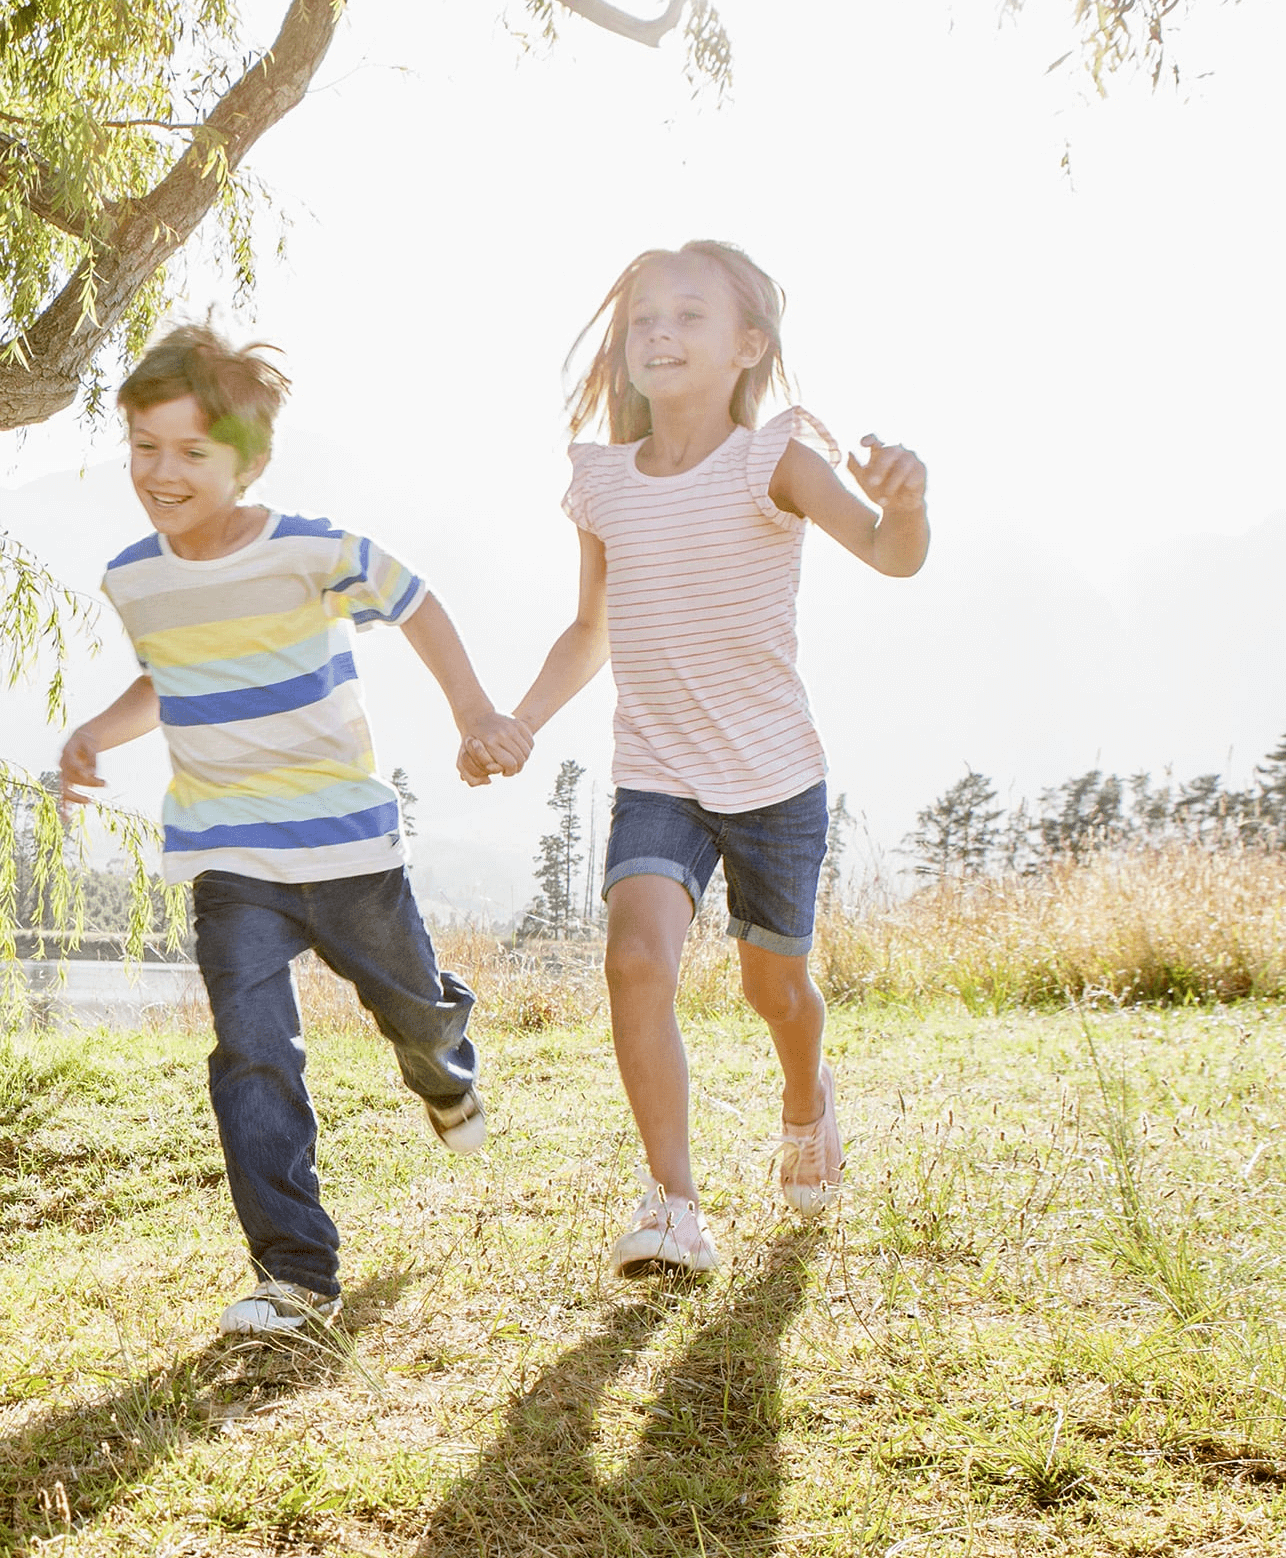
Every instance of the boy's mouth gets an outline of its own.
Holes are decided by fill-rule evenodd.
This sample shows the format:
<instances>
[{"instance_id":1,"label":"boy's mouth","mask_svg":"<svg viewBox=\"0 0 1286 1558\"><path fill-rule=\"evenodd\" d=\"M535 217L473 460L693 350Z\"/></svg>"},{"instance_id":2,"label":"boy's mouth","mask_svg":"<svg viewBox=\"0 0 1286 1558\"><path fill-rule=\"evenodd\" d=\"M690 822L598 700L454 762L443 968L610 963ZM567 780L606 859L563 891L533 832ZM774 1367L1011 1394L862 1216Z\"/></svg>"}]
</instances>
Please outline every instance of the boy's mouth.
<instances>
[{"instance_id":1,"label":"boy's mouth","mask_svg":"<svg viewBox=\"0 0 1286 1558\"><path fill-rule=\"evenodd\" d=\"M187 495L165 495L152 492L149 496L151 501L159 507L175 507L187 501Z\"/></svg>"}]
</instances>

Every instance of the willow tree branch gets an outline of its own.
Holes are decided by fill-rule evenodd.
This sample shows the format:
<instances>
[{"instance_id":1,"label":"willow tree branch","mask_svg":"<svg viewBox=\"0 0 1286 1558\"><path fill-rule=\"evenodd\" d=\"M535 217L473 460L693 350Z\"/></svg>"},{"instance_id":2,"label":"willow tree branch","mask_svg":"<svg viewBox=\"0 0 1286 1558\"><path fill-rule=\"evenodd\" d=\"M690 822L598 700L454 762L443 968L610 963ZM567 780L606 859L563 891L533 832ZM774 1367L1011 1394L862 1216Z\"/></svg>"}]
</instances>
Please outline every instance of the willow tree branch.
<instances>
[{"instance_id":1,"label":"willow tree branch","mask_svg":"<svg viewBox=\"0 0 1286 1558\"><path fill-rule=\"evenodd\" d=\"M22 203L41 220L74 237L83 237L84 222L55 202L49 192L53 182L51 170L47 164L35 155L19 140L0 131L0 188L15 184L20 186Z\"/></svg>"},{"instance_id":2,"label":"willow tree branch","mask_svg":"<svg viewBox=\"0 0 1286 1558\"><path fill-rule=\"evenodd\" d=\"M656 48L663 37L677 25L687 0L670 0L664 13L653 20L644 20L603 0L559 0L563 6L604 29L619 34L634 42Z\"/></svg>"}]
</instances>

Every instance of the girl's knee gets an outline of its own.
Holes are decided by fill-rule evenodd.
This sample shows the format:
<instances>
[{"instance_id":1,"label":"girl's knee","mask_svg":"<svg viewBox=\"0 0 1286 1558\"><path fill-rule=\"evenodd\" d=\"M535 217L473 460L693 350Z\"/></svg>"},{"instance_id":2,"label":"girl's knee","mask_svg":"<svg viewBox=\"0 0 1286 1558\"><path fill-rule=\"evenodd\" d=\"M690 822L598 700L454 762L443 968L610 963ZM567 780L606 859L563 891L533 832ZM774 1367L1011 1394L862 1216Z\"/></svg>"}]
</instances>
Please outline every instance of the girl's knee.
<instances>
[{"instance_id":1,"label":"girl's knee","mask_svg":"<svg viewBox=\"0 0 1286 1558\"><path fill-rule=\"evenodd\" d=\"M806 970L770 973L764 970L742 968L742 984L746 999L759 1016L772 1027L786 1025L817 1009L821 1003L821 996Z\"/></svg>"},{"instance_id":2,"label":"girl's knee","mask_svg":"<svg viewBox=\"0 0 1286 1558\"><path fill-rule=\"evenodd\" d=\"M642 988L677 988L678 967L676 962L665 948L649 937L630 932L608 936L604 961L604 974L610 989L617 992Z\"/></svg>"}]
</instances>

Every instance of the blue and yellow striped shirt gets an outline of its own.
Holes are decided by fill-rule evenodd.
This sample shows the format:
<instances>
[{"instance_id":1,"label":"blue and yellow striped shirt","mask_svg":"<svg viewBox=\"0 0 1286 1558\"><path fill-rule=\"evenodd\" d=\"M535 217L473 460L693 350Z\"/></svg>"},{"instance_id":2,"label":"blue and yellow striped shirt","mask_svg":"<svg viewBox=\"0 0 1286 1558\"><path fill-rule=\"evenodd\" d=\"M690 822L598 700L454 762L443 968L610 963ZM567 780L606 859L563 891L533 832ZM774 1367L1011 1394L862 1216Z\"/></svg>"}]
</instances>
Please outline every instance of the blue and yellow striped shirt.
<instances>
[{"instance_id":1,"label":"blue and yellow striped shirt","mask_svg":"<svg viewBox=\"0 0 1286 1558\"><path fill-rule=\"evenodd\" d=\"M283 882L325 880L395 868L405 861L396 791L379 777L352 650L352 629L405 622L425 598L426 584L367 538L334 528L328 521L270 514L259 537L228 557L202 561L177 557L158 534L129 547L108 565L102 588L120 615L143 669L153 680L174 774L163 804L165 878L182 883L211 868Z\"/></svg>"}]
</instances>

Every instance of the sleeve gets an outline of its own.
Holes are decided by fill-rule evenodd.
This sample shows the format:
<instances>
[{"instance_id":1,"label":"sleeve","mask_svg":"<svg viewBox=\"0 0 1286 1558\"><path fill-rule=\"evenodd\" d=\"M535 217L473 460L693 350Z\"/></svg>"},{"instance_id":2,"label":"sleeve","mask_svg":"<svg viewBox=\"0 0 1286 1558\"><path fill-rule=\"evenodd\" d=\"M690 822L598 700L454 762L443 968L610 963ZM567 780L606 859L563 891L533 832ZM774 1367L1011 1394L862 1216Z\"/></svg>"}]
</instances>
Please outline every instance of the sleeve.
<instances>
[{"instance_id":1,"label":"sleeve","mask_svg":"<svg viewBox=\"0 0 1286 1558\"><path fill-rule=\"evenodd\" d=\"M761 428L752 431L747 443L746 476L749 491L763 516L776 522L786 529L801 529L807 523L802 517L779 510L769 497L769 487L777 466L791 439L795 439L818 452L834 467L839 467L841 456L839 446L824 425L803 408L793 407L773 418Z\"/></svg>"},{"instance_id":2,"label":"sleeve","mask_svg":"<svg viewBox=\"0 0 1286 1558\"><path fill-rule=\"evenodd\" d=\"M348 618L360 632L381 623L400 625L416 611L427 593L427 584L404 565L366 537L344 532L340 543L334 568L322 587L322 601L328 616Z\"/></svg>"},{"instance_id":3,"label":"sleeve","mask_svg":"<svg viewBox=\"0 0 1286 1558\"><path fill-rule=\"evenodd\" d=\"M150 664L144 656L129 629L120 604L114 592L115 580L113 576L113 565L110 563L100 582L100 590L115 610L128 637L141 673L151 676L152 672Z\"/></svg>"},{"instance_id":4,"label":"sleeve","mask_svg":"<svg viewBox=\"0 0 1286 1558\"><path fill-rule=\"evenodd\" d=\"M595 473L601 469L603 446L589 443L572 443L567 450L573 468L571 482L562 500L563 509L576 526L597 535L591 504L592 490L595 484Z\"/></svg>"}]
</instances>

